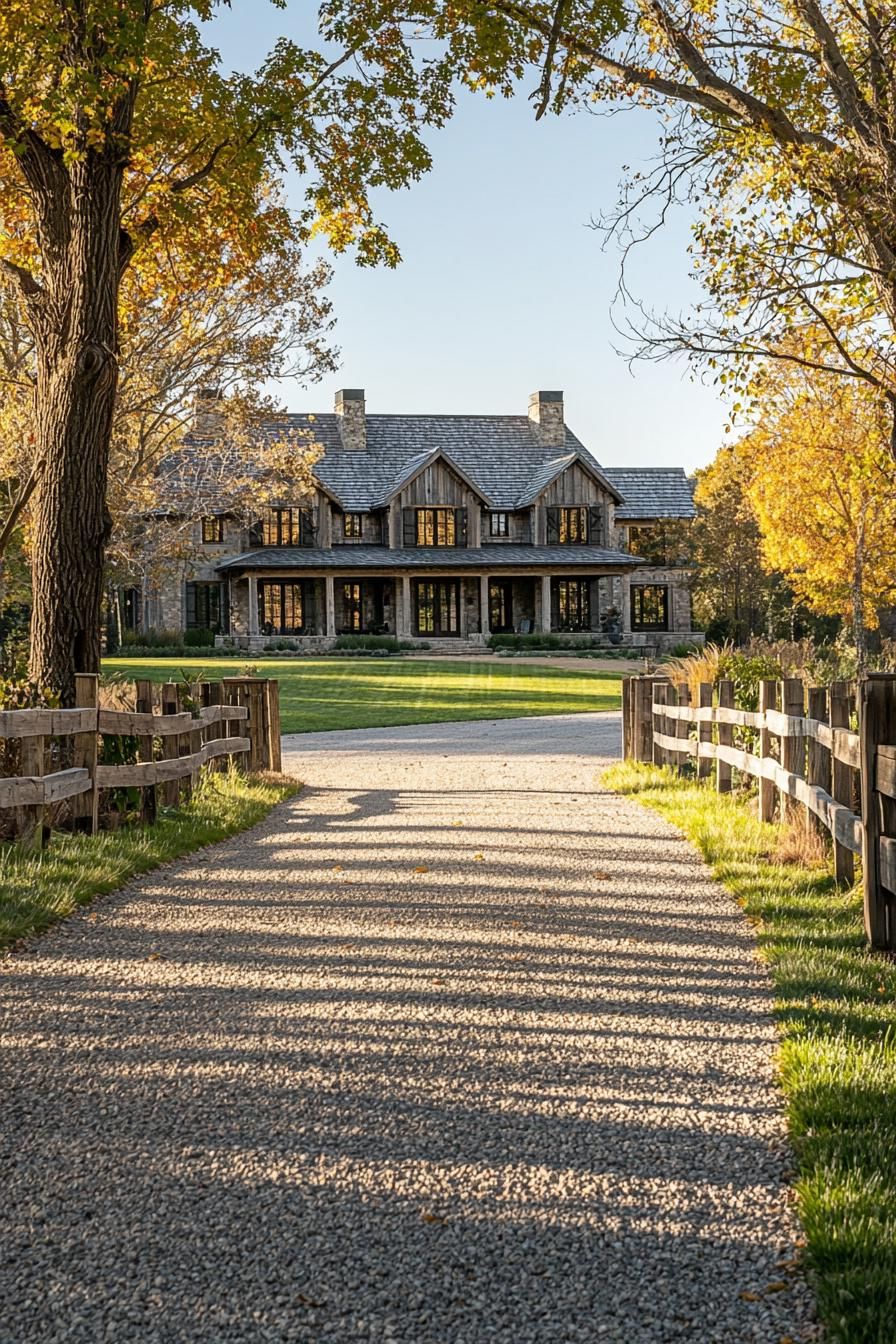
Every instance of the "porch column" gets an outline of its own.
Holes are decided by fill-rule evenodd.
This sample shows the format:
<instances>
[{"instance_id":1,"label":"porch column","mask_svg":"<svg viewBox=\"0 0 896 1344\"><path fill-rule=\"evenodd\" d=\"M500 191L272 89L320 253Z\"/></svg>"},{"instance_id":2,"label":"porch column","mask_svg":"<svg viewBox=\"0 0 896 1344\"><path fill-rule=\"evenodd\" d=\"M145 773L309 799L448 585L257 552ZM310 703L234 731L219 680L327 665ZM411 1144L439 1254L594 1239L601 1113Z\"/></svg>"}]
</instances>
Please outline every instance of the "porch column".
<instances>
[{"instance_id":1,"label":"porch column","mask_svg":"<svg viewBox=\"0 0 896 1344\"><path fill-rule=\"evenodd\" d=\"M489 588L489 577L483 574L480 578L480 629L483 636L488 636L490 633Z\"/></svg>"},{"instance_id":2,"label":"porch column","mask_svg":"<svg viewBox=\"0 0 896 1344\"><path fill-rule=\"evenodd\" d=\"M401 604L401 632L406 638L411 636L412 625L411 612L411 581L409 575L402 575L401 580L401 589L402 593Z\"/></svg>"},{"instance_id":3,"label":"porch column","mask_svg":"<svg viewBox=\"0 0 896 1344\"><path fill-rule=\"evenodd\" d=\"M324 579L325 587L325 633L328 638L335 638L335 609L334 578L332 574L327 574Z\"/></svg>"},{"instance_id":4,"label":"porch column","mask_svg":"<svg viewBox=\"0 0 896 1344\"><path fill-rule=\"evenodd\" d=\"M541 577L541 628L543 633L548 633L551 629L551 577L546 575Z\"/></svg>"},{"instance_id":5,"label":"porch column","mask_svg":"<svg viewBox=\"0 0 896 1344\"><path fill-rule=\"evenodd\" d=\"M259 622L257 579L255 573L249 573L247 577L248 587L248 632L250 636L257 636L259 632Z\"/></svg>"},{"instance_id":6,"label":"porch column","mask_svg":"<svg viewBox=\"0 0 896 1344\"><path fill-rule=\"evenodd\" d=\"M622 577L621 584L621 618L623 635L627 637L631 635L631 596L630 592L631 582L631 574L626 574Z\"/></svg>"}]
</instances>

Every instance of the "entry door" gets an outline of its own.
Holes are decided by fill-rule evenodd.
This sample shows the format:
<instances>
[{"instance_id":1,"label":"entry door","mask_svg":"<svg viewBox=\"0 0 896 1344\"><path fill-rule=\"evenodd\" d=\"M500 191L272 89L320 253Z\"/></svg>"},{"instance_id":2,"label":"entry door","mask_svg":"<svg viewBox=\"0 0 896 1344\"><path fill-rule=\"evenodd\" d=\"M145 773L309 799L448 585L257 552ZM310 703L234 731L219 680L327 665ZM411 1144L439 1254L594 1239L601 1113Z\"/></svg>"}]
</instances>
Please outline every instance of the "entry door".
<instances>
[{"instance_id":1,"label":"entry door","mask_svg":"<svg viewBox=\"0 0 896 1344\"><path fill-rule=\"evenodd\" d=\"M489 628L491 633L513 633L513 614L512 581L492 581L489 585Z\"/></svg>"},{"instance_id":2,"label":"entry door","mask_svg":"<svg viewBox=\"0 0 896 1344\"><path fill-rule=\"evenodd\" d=\"M416 609L416 635L421 636L430 635L437 638L460 636L460 597L458 580L418 580L415 585Z\"/></svg>"}]
</instances>

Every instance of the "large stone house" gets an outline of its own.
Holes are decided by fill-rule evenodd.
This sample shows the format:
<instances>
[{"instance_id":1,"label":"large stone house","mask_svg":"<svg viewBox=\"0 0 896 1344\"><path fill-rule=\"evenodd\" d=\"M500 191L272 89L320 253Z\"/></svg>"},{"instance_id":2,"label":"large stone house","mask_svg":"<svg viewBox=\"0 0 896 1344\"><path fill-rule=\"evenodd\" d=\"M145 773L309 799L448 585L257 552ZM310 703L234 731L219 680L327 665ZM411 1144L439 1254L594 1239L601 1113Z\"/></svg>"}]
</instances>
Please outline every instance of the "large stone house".
<instances>
[{"instance_id":1,"label":"large stone house","mask_svg":"<svg viewBox=\"0 0 896 1344\"><path fill-rule=\"evenodd\" d=\"M629 646L667 647L692 637L688 568L666 543L665 528L694 514L691 491L683 469L603 468L566 424L562 392L544 390L530 396L528 415L367 415L363 390L339 391L332 414L291 415L271 427L310 430L324 451L314 470L316 487L312 498L273 501L256 527L248 530L226 515L214 514L196 524L194 558L176 564L156 593L134 593L133 611L139 624L184 630L204 628L253 652L285 640L308 651L328 648L341 633L385 633L439 647L481 646L491 634L547 631L597 634ZM207 418L193 436L210 433Z\"/></svg>"}]
</instances>

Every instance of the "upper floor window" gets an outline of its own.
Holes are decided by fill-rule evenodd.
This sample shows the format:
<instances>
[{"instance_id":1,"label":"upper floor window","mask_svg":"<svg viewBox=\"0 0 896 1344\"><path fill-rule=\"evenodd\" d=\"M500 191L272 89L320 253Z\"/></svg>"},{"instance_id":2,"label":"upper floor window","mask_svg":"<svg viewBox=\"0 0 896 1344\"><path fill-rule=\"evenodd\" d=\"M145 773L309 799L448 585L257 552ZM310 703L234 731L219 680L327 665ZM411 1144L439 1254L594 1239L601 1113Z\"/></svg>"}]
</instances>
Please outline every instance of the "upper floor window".
<instances>
[{"instance_id":1,"label":"upper floor window","mask_svg":"<svg viewBox=\"0 0 896 1344\"><path fill-rule=\"evenodd\" d=\"M507 537L509 533L508 513L504 512L491 512L489 519L489 532L491 537Z\"/></svg>"},{"instance_id":2,"label":"upper floor window","mask_svg":"<svg viewBox=\"0 0 896 1344\"><path fill-rule=\"evenodd\" d=\"M203 544L216 544L224 541L224 521L222 517L214 516L202 517L201 524L201 538Z\"/></svg>"},{"instance_id":3,"label":"upper floor window","mask_svg":"<svg viewBox=\"0 0 896 1344\"><path fill-rule=\"evenodd\" d=\"M547 543L564 545L589 544L598 546L604 544L604 510L599 504L590 506L566 506L547 509Z\"/></svg>"},{"instance_id":4,"label":"upper floor window","mask_svg":"<svg viewBox=\"0 0 896 1344\"><path fill-rule=\"evenodd\" d=\"M453 508L416 509L416 545L421 546L435 546L454 547L457 543L457 530L455 512Z\"/></svg>"},{"instance_id":5,"label":"upper floor window","mask_svg":"<svg viewBox=\"0 0 896 1344\"><path fill-rule=\"evenodd\" d=\"M347 540L360 540L362 536L362 515L359 513L345 513L343 516L343 538Z\"/></svg>"},{"instance_id":6,"label":"upper floor window","mask_svg":"<svg viewBox=\"0 0 896 1344\"><path fill-rule=\"evenodd\" d=\"M265 546L306 546L313 544L313 526L311 510L306 508L289 508L273 507L266 510L261 523L261 544Z\"/></svg>"}]
</instances>

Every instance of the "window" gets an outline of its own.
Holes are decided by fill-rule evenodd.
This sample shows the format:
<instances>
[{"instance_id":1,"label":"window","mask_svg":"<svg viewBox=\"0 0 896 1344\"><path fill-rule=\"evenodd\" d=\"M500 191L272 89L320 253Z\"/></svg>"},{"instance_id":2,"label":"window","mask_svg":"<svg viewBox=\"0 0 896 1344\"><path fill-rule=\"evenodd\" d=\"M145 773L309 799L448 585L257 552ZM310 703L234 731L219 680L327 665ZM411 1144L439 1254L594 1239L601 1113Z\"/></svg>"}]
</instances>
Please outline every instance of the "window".
<instances>
[{"instance_id":1,"label":"window","mask_svg":"<svg viewBox=\"0 0 896 1344\"><path fill-rule=\"evenodd\" d=\"M349 632L360 632L362 628L362 593L360 583L345 583L342 590L343 598L343 616L345 624Z\"/></svg>"},{"instance_id":2,"label":"window","mask_svg":"<svg viewBox=\"0 0 896 1344\"><path fill-rule=\"evenodd\" d=\"M202 518L201 525L202 544L217 544L224 541L224 521L222 517L211 516Z\"/></svg>"},{"instance_id":3,"label":"window","mask_svg":"<svg viewBox=\"0 0 896 1344\"><path fill-rule=\"evenodd\" d=\"M456 636L459 632L459 616L460 608L459 583L454 579L433 582L417 581L416 588L417 634L422 635L428 634L439 637Z\"/></svg>"},{"instance_id":4,"label":"window","mask_svg":"<svg viewBox=\"0 0 896 1344\"><path fill-rule=\"evenodd\" d=\"M222 584L218 582L187 582L186 587L185 627L189 630L200 629L221 633L223 628L222 623L223 604L222 599Z\"/></svg>"},{"instance_id":5,"label":"window","mask_svg":"<svg viewBox=\"0 0 896 1344\"><path fill-rule=\"evenodd\" d=\"M433 509L416 509L416 546L435 546L452 547L456 545L457 532L455 510L447 508L437 508Z\"/></svg>"},{"instance_id":6,"label":"window","mask_svg":"<svg viewBox=\"0 0 896 1344\"><path fill-rule=\"evenodd\" d=\"M505 537L509 536L508 516L507 512L494 512L490 514L490 537Z\"/></svg>"},{"instance_id":7,"label":"window","mask_svg":"<svg viewBox=\"0 0 896 1344\"><path fill-rule=\"evenodd\" d=\"M668 629L668 587L660 585L633 585L631 589L632 630L657 630L664 631Z\"/></svg>"},{"instance_id":8,"label":"window","mask_svg":"<svg viewBox=\"0 0 896 1344\"><path fill-rule=\"evenodd\" d=\"M261 532L261 544L265 546L305 546L313 544L313 525L311 509L274 507L266 510L262 521Z\"/></svg>"},{"instance_id":9,"label":"window","mask_svg":"<svg viewBox=\"0 0 896 1344\"><path fill-rule=\"evenodd\" d=\"M590 629L590 581L583 579L557 579L555 583L556 626L560 631L580 631Z\"/></svg>"},{"instance_id":10,"label":"window","mask_svg":"<svg viewBox=\"0 0 896 1344\"><path fill-rule=\"evenodd\" d=\"M261 632L265 634L297 634L302 632L304 625L304 597L303 586L300 581L260 581L258 585L259 613Z\"/></svg>"},{"instance_id":11,"label":"window","mask_svg":"<svg viewBox=\"0 0 896 1344\"><path fill-rule=\"evenodd\" d=\"M358 513L345 513L343 516L343 537L347 540L360 540L362 537L362 516Z\"/></svg>"},{"instance_id":12,"label":"window","mask_svg":"<svg viewBox=\"0 0 896 1344\"><path fill-rule=\"evenodd\" d=\"M559 510L559 544L570 544L585 543L587 539L587 510L583 507L564 507Z\"/></svg>"}]
</instances>

